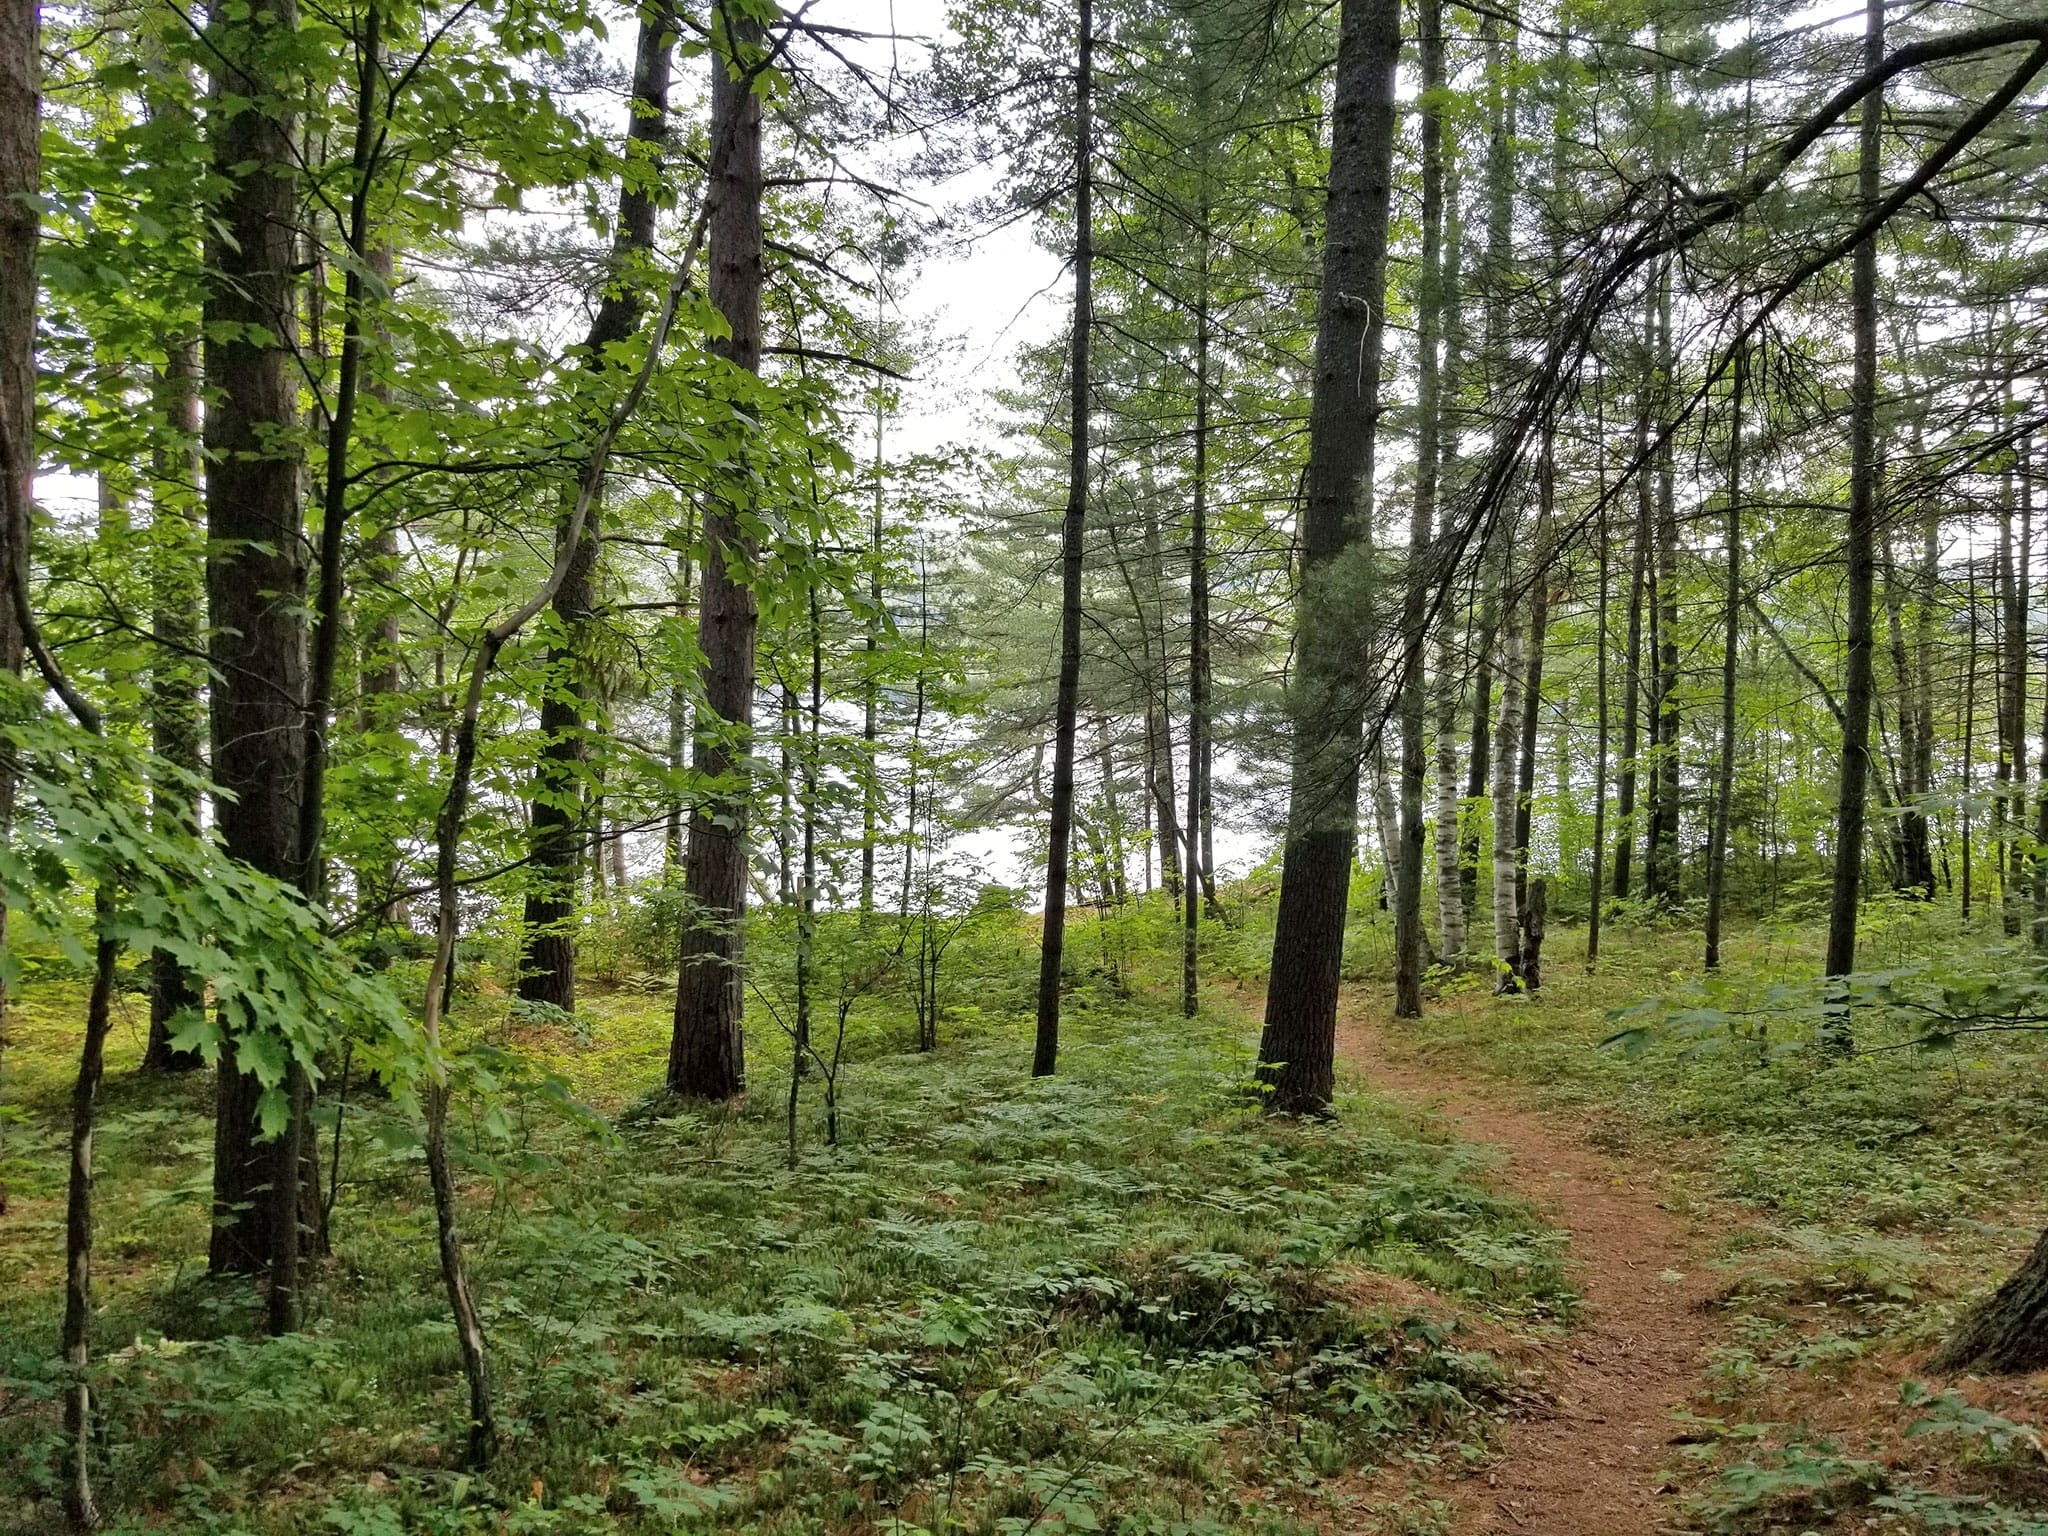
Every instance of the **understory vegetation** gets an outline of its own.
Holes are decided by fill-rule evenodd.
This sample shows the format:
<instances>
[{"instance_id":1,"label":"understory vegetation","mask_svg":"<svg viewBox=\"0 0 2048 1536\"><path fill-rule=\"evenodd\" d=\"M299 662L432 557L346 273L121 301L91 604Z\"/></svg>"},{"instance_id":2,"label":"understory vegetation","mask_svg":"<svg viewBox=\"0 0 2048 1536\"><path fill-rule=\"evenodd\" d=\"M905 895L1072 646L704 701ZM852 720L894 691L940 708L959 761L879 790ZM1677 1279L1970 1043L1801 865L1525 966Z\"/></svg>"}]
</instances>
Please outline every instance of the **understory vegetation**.
<instances>
[{"instance_id":1,"label":"understory vegetation","mask_svg":"<svg viewBox=\"0 0 2048 1536\"><path fill-rule=\"evenodd\" d=\"M804 1102L801 1154L789 1163L782 1112L787 1050L764 1033L743 1105L703 1107L621 1097L617 1084L658 1082L667 1000L624 985L589 998L573 1024L531 1020L493 988L471 1010L474 1084L454 1114L479 1290L504 1385L504 1446L488 1477L464 1475L456 1346L432 1265L432 1222L414 1124L377 1097L328 1095L319 1155L336 1159L335 1253L302 1332L269 1341L248 1288L208 1282L189 1257L204 1241L210 1098L189 1078L167 1093L136 1069L147 1029L132 995L114 1036L101 1138L104 1480L113 1529L384 1532L644 1530L1297 1531L1360 1515L1338 1476L1365 1466L1476 1462L1517 1375L1472 1333L1546 1335L1572 1313L1558 1242L1522 1205L1487 1192L1484 1160L1377 1100L1349 1094L1330 1121L1291 1123L1260 1114L1250 1033L1235 1012L1182 1020L1158 976L1170 953L1132 924L1124 986L1106 974L1071 998L1067 1064L1058 1078L1030 1080L1016 1046L1030 1001L1030 924L1007 910L977 939L975 1002L949 1009L942 1049L913 1052L915 1021L899 1006L855 1010L831 1146L816 1088ZM62 1213L60 1132L80 982L55 975L30 985L16 1012L8 1159L15 1206L0 1241L6 1500L22 1515L55 1504L63 1462L49 1268Z\"/></svg>"}]
</instances>

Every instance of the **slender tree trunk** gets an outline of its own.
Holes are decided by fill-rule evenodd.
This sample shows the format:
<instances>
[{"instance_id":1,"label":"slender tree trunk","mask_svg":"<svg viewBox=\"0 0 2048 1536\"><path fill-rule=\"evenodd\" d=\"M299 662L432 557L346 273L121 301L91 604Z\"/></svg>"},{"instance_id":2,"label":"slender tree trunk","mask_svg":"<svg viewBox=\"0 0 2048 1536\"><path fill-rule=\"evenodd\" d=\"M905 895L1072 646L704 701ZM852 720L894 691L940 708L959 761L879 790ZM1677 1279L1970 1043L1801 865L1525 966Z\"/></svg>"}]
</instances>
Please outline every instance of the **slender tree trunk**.
<instances>
[{"instance_id":1,"label":"slender tree trunk","mask_svg":"<svg viewBox=\"0 0 2048 1536\"><path fill-rule=\"evenodd\" d=\"M1296 669L1290 682L1291 780L1278 913L1259 1058L1271 1108L1284 1112L1322 1112L1333 1095L1336 1012L1356 824L1360 739L1366 706L1352 643L1357 618L1348 609L1347 559L1369 535L1359 515L1371 488L1383 344L1385 265L1391 196L1399 0L1343 0L1332 119L1332 149L1302 547Z\"/></svg>"},{"instance_id":2,"label":"slender tree trunk","mask_svg":"<svg viewBox=\"0 0 2048 1536\"><path fill-rule=\"evenodd\" d=\"M1080 0L1075 79L1074 249L1075 295L1070 338L1070 409L1067 502L1061 530L1062 603L1060 656L1055 706L1054 761L1049 820L1046 884L1037 999L1033 1076L1051 1076L1057 1064L1075 773L1076 723L1081 662L1082 570L1088 492L1093 253L1092 232L1093 169L1092 165L1093 15L1091 0Z\"/></svg>"},{"instance_id":3,"label":"slender tree trunk","mask_svg":"<svg viewBox=\"0 0 2048 1536\"><path fill-rule=\"evenodd\" d=\"M688 765L690 737L689 691L679 665L667 693L667 760L671 781L667 799L664 830L664 880L671 885L683 867L685 814L681 782ZM697 531L697 502L693 499L688 503L682 534L682 546L676 554L674 588L675 601L674 620L678 634L685 634L693 616L693 596Z\"/></svg>"},{"instance_id":4,"label":"slender tree trunk","mask_svg":"<svg viewBox=\"0 0 2048 1536\"><path fill-rule=\"evenodd\" d=\"M1127 849L1107 717L1098 715L1096 721L1104 816L1104 887L1106 900L1120 907L1127 900L1126 877Z\"/></svg>"},{"instance_id":5,"label":"slender tree trunk","mask_svg":"<svg viewBox=\"0 0 2048 1536\"><path fill-rule=\"evenodd\" d=\"M1656 496L1657 539L1656 544L1658 617L1656 755L1653 781L1655 798L1653 860L1657 895L1666 903L1676 903L1681 894L1680 815L1681 721L1679 702L1679 549L1673 436L1666 432L1657 453ZM1673 387L1674 351L1672 336L1670 267L1663 265L1657 286L1657 394L1660 419L1667 415Z\"/></svg>"},{"instance_id":6,"label":"slender tree trunk","mask_svg":"<svg viewBox=\"0 0 2048 1536\"><path fill-rule=\"evenodd\" d=\"M1519 981L1519 910L1517 886L1520 874L1516 832L1524 674L1522 635L1517 604L1510 600L1502 602L1502 640L1499 667L1502 683L1500 718L1494 736L1494 758L1492 766L1492 905L1496 992L1515 991ZM1511 579L1503 569L1503 587Z\"/></svg>"},{"instance_id":7,"label":"slender tree trunk","mask_svg":"<svg viewBox=\"0 0 2048 1536\"><path fill-rule=\"evenodd\" d=\"M801 1084L807 1069L811 1035L811 994L816 932L818 781L823 692L823 655L818 594L814 584L808 592L808 633L810 656L809 703L802 767L801 839L802 843L801 889L797 933L794 1020L790 1082L786 1113L787 1155L789 1166L796 1167L799 1152L798 1119Z\"/></svg>"},{"instance_id":8,"label":"slender tree trunk","mask_svg":"<svg viewBox=\"0 0 2048 1536\"><path fill-rule=\"evenodd\" d=\"M1746 357L1738 356L1734 364L1728 437L1728 470L1724 516L1725 568L1720 737L1707 872L1707 901L1704 968L1717 969L1721 962L1721 940L1736 754L1738 660L1740 643L1743 390L1746 380Z\"/></svg>"},{"instance_id":9,"label":"slender tree trunk","mask_svg":"<svg viewBox=\"0 0 2048 1536\"><path fill-rule=\"evenodd\" d=\"M1210 677L1208 512L1209 384L1210 315L1209 310L1210 232L1205 198L1199 235L1199 272L1195 318L1195 410L1190 521L1188 766L1182 959L1182 1016L1194 1018L1198 1001L1200 890L1212 876L1200 834L1206 824L1210 741Z\"/></svg>"},{"instance_id":10,"label":"slender tree trunk","mask_svg":"<svg viewBox=\"0 0 2048 1536\"><path fill-rule=\"evenodd\" d=\"M744 1089L742 931L748 879L748 774L755 686L756 603L749 581L757 551L741 522L745 506L715 498L707 502L699 626L704 707L695 748L695 767L707 786L719 785L718 797L701 801L689 820L685 890L688 915L682 935L668 1086L686 1098L731 1099ZM714 13L708 295L728 325L729 335L713 342L713 351L741 371L758 373L762 346L760 311L763 270L761 105L751 65L762 35L757 21L719 0Z\"/></svg>"},{"instance_id":11,"label":"slender tree trunk","mask_svg":"<svg viewBox=\"0 0 2048 1536\"><path fill-rule=\"evenodd\" d=\"M1872 604L1876 560L1878 467L1876 438L1877 264L1874 236L1861 242L1853 255L1852 294L1854 369L1851 408L1851 498L1847 534L1847 656L1844 685L1844 715L1826 968L1828 977L1845 976L1854 970L1869 771L1870 718L1873 688ZM1866 211L1878 203L1882 94L1874 91L1860 106L1859 195ZM1882 60L1884 25L1883 0L1867 0L1865 66L1874 69ZM1845 1017L1832 1030L1836 1042L1846 1046L1849 1028Z\"/></svg>"},{"instance_id":12,"label":"slender tree trunk","mask_svg":"<svg viewBox=\"0 0 2048 1536\"><path fill-rule=\"evenodd\" d=\"M1962 728L1960 746L1962 795L1959 833L1961 873L1960 914L1966 927L1973 913L1973 856L1974 834L1972 799L1974 792L1974 753L1976 742L1976 706L1980 629L1975 549L1971 544L1966 558L1968 631Z\"/></svg>"},{"instance_id":13,"label":"slender tree trunk","mask_svg":"<svg viewBox=\"0 0 2048 1536\"><path fill-rule=\"evenodd\" d=\"M875 911L875 883L878 835L881 812L881 788L879 754L879 651L883 604L882 567L884 540L885 487L883 454L885 415L882 393L878 387L875 397L873 474L874 488L869 547L869 586L870 612L864 644L867 671L862 684L863 714L861 776L863 818L859 896L859 910L864 917ZM877 335L882 333L883 274L877 271Z\"/></svg>"},{"instance_id":14,"label":"slender tree trunk","mask_svg":"<svg viewBox=\"0 0 2048 1536\"><path fill-rule=\"evenodd\" d=\"M1615 836L1613 889L1616 899L1626 901L1631 894L1640 744L1640 708L1643 695L1642 657L1645 586L1650 535L1649 502L1639 483L1638 507L1633 536L1624 679L1621 760L1617 788L1617 828ZM1648 395L1646 388L1638 393L1637 456L1639 463L1649 435Z\"/></svg>"},{"instance_id":15,"label":"slender tree trunk","mask_svg":"<svg viewBox=\"0 0 2048 1536\"><path fill-rule=\"evenodd\" d=\"M1430 556L1435 527L1441 448L1439 352L1441 324L1440 268L1443 212L1442 116L1443 46L1441 0L1422 0L1417 19L1421 72L1422 227L1417 292L1419 334L1416 478L1404 588L1401 635L1399 809L1398 851L1392 875L1395 895L1395 1017L1421 1017L1425 942L1422 914L1425 763L1425 652L1429 593L1436 575Z\"/></svg>"},{"instance_id":16,"label":"slender tree trunk","mask_svg":"<svg viewBox=\"0 0 2048 1536\"><path fill-rule=\"evenodd\" d=\"M1147 636L1146 718L1148 795L1157 834L1162 886L1177 907L1182 887L1181 837L1178 822L1173 747L1163 553L1157 517L1148 507L1144 526L1146 559L1157 622L1157 652ZM1137 613L1142 625L1146 621L1142 605Z\"/></svg>"},{"instance_id":17,"label":"slender tree trunk","mask_svg":"<svg viewBox=\"0 0 2048 1536\"><path fill-rule=\"evenodd\" d=\"M370 210L382 145L377 90L383 80L382 11L374 5L365 7L356 55L357 73L346 224L343 233L346 247L341 346L327 422L320 505L321 519L302 759L303 786L299 795L298 887L316 905L326 899L327 867L323 849L326 771L329 754L329 731L346 608L344 537L350 516L348 463L363 372L365 344L374 333L366 324L367 280L371 275Z\"/></svg>"},{"instance_id":18,"label":"slender tree trunk","mask_svg":"<svg viewBox=\"0 0 2048 1536\"><path fill-rule=\"evenodd\" d=\"M206 414L209 607L213 634L212 775L223 791L217 818L227 852L281 881L298 881L306 686L305 560L299 489L295 276L297 257L296 126L265 70L282 37L297 29L294 0L256 0L247 11L217 11L207 29L215 69L208 129L215 171L226 188L207 253L204 370L211 405ZM223 1058L218 1091L209 1267L214 1274L271 1271L273 1281L295 1282L299 1224L278 1215L295 1207L291 1189L272 1190L280 1148L260 1144L256 1111L262 1088L254 1074Z\"/></svg>"},{"instance_id":19,"label":"slender tree trunk","mask_svg":"<svg viewBox=\"0 0 2048 1536\"><path fill-rule=\"evenodd\" d=\"M72 1091L66 1231L66 1286L62 1336L63 1359L73 1378L65 1388L65 1427L69 1442L63 1502L69 1527L76 1532L91 1532L99 1521L91 1480L92 1404L89 1374L92 1334L91 1260L94 1241L93 1181L96 1104L104 1067L104 1048L109 1029L120 947L117 941L103 937L98 941L80 1060ZM104 891L96 897L96 909L104 919L108 904Z\"/></svg>"},{"instance_id":20,"label":"slender tree trunk","mask_svg":"<svg viewBox=\"0 0 2048 1536\"><path fill-rule=\"evenodd\" d=\"M1598 560L1595 633L1596 760L1594 783L1595 806L1587 922L1586 966L1589 972L1597 965L1604 895L1602 885L1605 870L1607 791L1610 741L1610 707L1608 693L1610 637L1608 619L1611 559L1611 542L1607 503L1604 396L1605 376L1596 381L1596 408L1600 415L1595 437L1600 445L1599 504L1597 538Z\"/></svg>"},{"instance_id":21,"label":"slender tree trunk","mask_svg":"<svg viewBox=\"0 0 2048 1536\"><path fill-rule=\"evenodd\" d=\"M524 947L517 984L520 998L573 1011L576 1004L574 923L578 864L590 832L575 816L591 701L581 666L597 604L597 569L601 538L601 502L591 503L566 576L552 599L558 638L549 647L539 725L542 746L529 811L529 883L524 912ZM676 23L667 0L653 0L640 14L625 143L629 171L621 181L608 278L582 347L581 366L599 374L617 365L611 350L635 335L646 309L642 264L653 251L668 130L668 101ZM565 537L575 494L566 495L556 530L557 543Z\"/></svg>"},{"instance_id":22,"label":"slender tree trunk","mask_svg":"<svg viewBox=\"0 0 2048 1536\"><path fill-rule=\"evenodd\" d=\"M1528 584L1528 637L1524 660L1525 674L1521 711L1513 828L1516 870L1515 896L1518 926L1527 927L1528 909L1529 853L1532 842L1533 799L1538 758L1541 694L1548 625L1554 472L1553 445L1548 443L1538 452L1539 509L1533 541L1537 563ZM1527 973L1517 971L1526 986Z\"/></svg>"},{"instance_id":23,"label":"slender tree trunk","mask_svg":"<svg viewBox=\"0 0 2048 1536\"><path fill-rule=\"evenodd\" d=\"M2009 560L2005 623L2001 658L2006 674L2010 770L2006 790L2011 806L2006 816L2009 838L2004 849L2001 913L2006 935L2017 938L2021 931L2028 862L2018 842L2027 825L2028 761L2026 746L2029 682L2028 652L2031 593L2032 498L2023 474L2011 477L2019 481L2019 532Z\"/></svg>"},{"instance_id":24,"label":"slender tree trunk","mask_svg":"<svg viewBox=\"0 0 2048 1536\"><path fill-rule=\"evenodd\" d=\"M1442 603L1438 623L1435 688L1437 820L1435 843L1442 950L1446 962L1462 961L1468 951L1471 896L1465 874L1457 743L1461 674L1451 602ZM1462 244L1455 157L1444 154L1444 234L1440 251L1438 308L1443 330L1436 424L1439 487L1454 481L1457 462L1457 406L1463 338L1460 249ZM1453 533L1449 508L1440 512L1440 536L1447 544ZM1439 579L1450 581L1453 573L1444 570Z\"/></svg>"}]
</instances>

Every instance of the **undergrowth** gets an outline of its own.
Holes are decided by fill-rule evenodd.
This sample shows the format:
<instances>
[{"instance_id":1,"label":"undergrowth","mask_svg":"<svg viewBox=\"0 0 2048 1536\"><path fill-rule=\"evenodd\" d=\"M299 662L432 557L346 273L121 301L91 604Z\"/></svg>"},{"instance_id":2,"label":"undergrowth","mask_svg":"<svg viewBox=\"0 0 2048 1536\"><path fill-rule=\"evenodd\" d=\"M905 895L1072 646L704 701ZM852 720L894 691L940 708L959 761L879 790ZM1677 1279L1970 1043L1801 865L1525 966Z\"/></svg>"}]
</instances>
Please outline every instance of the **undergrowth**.
<instances>
[{"instance_id":1,"label":"undergrowth","mask_svg":"<svg viewBox=\"0 0 2048 1536\"><path fill-rule=\"evenodd\" d=\"M456 1345L440 1299L420 1154L406 1123L374 1099L351 1102L341 1124L334 1258L322 1270L305 1333L263 1340L251 1291L202 1279L207 1085L138 1076L140 999L129 998L103 1116L99 1476L112 1530L414 1532L750 1531L1297 1531L1342 1510L1340 1476L1378 1463L1479 1457L1510 1376L1459 1321L1460 1313L1541 1328L1571 1307L1555 1244L1524 1208L1483 1191L1471 1154L1357 1099L1324 1124L1274 1123L1246 1089L1251 1043L1237 1025L1181 1018L1109 986L1074 1000L1056 1079L1026 1077L1026 1021L993 1007L956 1009L938 1053L902 1053L897 1019L864 1027L841 1088L840 1144L826 1146L813 1085L794 1168L779 1134L786 1071L772 1026L756 1029L746 1104L712 1111L619 1092L657 1080L665 1001L625 986L569 1022L487 1013L470 1064L496 1085L459 1118L466 1208L507 1429L507 1446L487 1475L464 1474ZM0 1514L24 1530L55 1523L60 1092L79 999L70 983L48 981L15 1014L8 1152L17 1208L0 1231ZM1444 1295L1442 1306L1374 1302L1361 1271L1410 1277Z\"/></svg>"}]
</instances>

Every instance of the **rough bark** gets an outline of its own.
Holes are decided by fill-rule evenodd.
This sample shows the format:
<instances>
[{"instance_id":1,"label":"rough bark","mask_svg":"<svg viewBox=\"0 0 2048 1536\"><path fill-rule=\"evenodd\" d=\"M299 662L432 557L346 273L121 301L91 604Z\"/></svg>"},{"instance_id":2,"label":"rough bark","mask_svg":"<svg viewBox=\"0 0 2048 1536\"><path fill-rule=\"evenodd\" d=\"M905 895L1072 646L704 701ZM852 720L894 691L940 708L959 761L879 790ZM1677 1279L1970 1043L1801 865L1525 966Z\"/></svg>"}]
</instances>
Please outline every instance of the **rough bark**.
<instances>
[{"instance_id":1,"label":"rough bark","mask_svg":"<svg viewBox=\"0 0 2048 1536\"><path fill-rule=\"evenodd\" d=\"M2000 1374L2018 1374L2048 1367L2048 1233L2044 1233L2021 1266L1995 1293L1970 1314L1926 1364L1929 1371L1946 1374L1970 1370Z\"/></svg>"},{"instance_id":2,"label":"rough bark","mask_svg":"<svg viewBox=\"0 0 2048 1536\"><path fill-rule=\"evenodd\" d=\"M11 589L27 564L34 465L36 271L40 213L36 197L40 190L39 7L36 0L0 0L0 579ZM11 603L0 601L0 668L19 676L24 658L22 635ZM15 808L15 775L11 761L0 759L0 837L8 834ZM0 1066L4 1066L8 998L0 987ZM0 901L0 942L6 937L6 905ZM0 1182L0 1214L8 1207L6 1187Z\"/></svg>"},{"instance_id":3,"label":"rough bark","mask_svg":"<svg viewBox=\"0 0 2048 1536\"><path fill-rule=\"evenodd\" d=\"M203 365L211 405L206 413L208 554L207 577L215 683L212 690L213 779L224 790L217 816L226 851L281 881L298 880L306 680L305 563L297 450L295 121L272 83L270 51L296 28L295 0L256 0L248 10L222 9L208 25L215 65L208 130L215 171L226 188L208 244ZM276 1149L259 1142L255 1110L261 1087L229 1054L221 1063L216 1110L214 1212L208 1264L213 1273L261 1272L295 1246L294 1222L274 1220L284 1201L270 1199Z\"/></svg>"},{"instance_id":4,"label":"rough bark","mask_svg":"<svg viewBox=\"0 0 2048 1536\"><path fill-rule=\"evenodd\" d=\"M1356 822L1360 734L1366 706L1353 648L1360 592L1347 589L1348 555L1362 539L1360 504L1371 484L1383 342L1385 256L1391 195L1399 0L1343 0L1332 116L1332 149L1304 512L1296 668L1290 683L1291 781L1275 939L1259 1058L1271 1108L1284 1112L1322 1112L1334 1091L1335 1022Z\"/></svg>"},{"instance_id":5,"label":"rough bark","mask_svg":"<svg viewBox=\"0 0 2048 1536\"><path fill-rule=\"evenodd\" d=\"M739 521L744 507L718 495L706 505L699 621L703 705L693 764L706 784L720 787L716 796L700 802L689 819L685 890L690 915L682 932L668 1086L683 1096L714 1100L729 1099L743 1090L743 921L747 895L750 791L746 766L751 749L757 611L750 580L756 549ZM761 106L747 58L760 44L759 26L719 5L715 18L720 48L714 65L710 133L715 152L709 180L709 296L730 331L713 349L739 370L758 373L761 356L762 219Z\"/></svg>"}]
</instances>

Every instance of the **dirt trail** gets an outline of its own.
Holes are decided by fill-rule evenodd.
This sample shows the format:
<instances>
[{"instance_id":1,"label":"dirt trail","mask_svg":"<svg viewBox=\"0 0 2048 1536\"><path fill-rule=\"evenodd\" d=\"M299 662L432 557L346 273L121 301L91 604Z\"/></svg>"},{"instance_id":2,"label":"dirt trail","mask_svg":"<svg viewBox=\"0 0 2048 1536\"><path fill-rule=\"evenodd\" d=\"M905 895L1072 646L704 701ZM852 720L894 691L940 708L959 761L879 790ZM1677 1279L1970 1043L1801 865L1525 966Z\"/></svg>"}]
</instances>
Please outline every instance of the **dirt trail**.
<instances>
[{"instance_id":1,"label":"dirt trail","mask_svg":"<svg viewBox=\"0 0 2048 1536\"><path fill-rule=\"evenodd\" d=\"M1654 1178L1590 1148L1563 1122L1506 1104L1499 1089L1414 1062L1375 1020L1385 1007L1380 998L1347 997L1339 1022L1339 1058L1377 1088L1445 1115L1463 1140L1501 1145L1510 1155L1500 1179L1569 1234L1569 1270L1585 1304L1580 1320L1552 1356L1543 1382L1549 1406L1506 1427L1503 1453L1489 1468L1449 1489L1456 1536L1650 1536L1673 1525L1658 1493L1659 1473L1670 1457L1671 1410L1683 1404L1695 1382L1712 1326L1703 1304L1716 1288L1698 1262L1702 1244L1687 1222L1662 1207Z\"/></svg>"}]
</instances>

